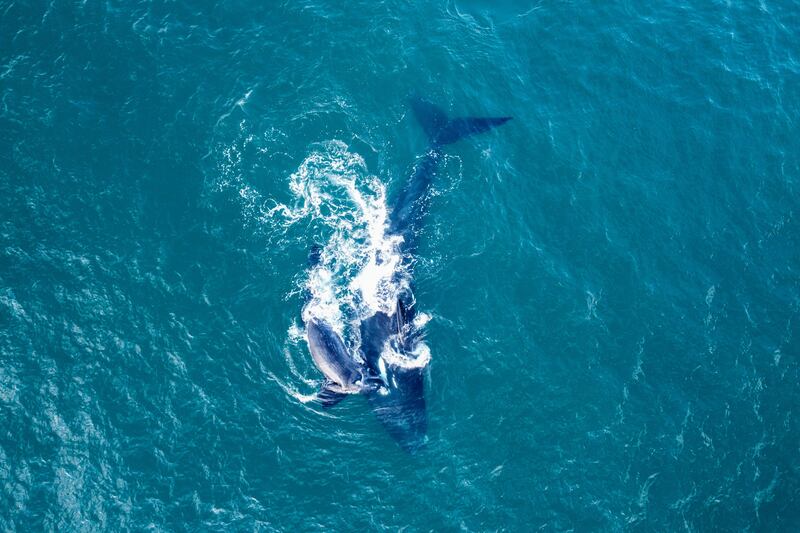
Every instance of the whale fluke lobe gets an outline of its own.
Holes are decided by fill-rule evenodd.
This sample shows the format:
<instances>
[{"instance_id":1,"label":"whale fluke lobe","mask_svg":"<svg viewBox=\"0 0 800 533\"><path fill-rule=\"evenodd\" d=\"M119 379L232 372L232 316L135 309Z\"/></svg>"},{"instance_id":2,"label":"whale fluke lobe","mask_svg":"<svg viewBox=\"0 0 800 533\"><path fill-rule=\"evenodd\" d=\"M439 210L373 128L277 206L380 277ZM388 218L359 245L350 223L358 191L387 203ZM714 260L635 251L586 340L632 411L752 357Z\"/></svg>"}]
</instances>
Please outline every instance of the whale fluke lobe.
<instances>
[{"instance_id":1,"label":"whale fluke lobe","mask_svg":"<svg viewBox=\"0 0 800 533\"><path fill-rule=\"evenodd\" d=\"M431 141L435 139L441 130L446 127L448 120L446 113L439 107L421 98L414 96L409 99L409 103L415 117Z\"/></svg>"},{"instance_id":2,"label":"whale fluke lobe","mask_svg":"<svg viewBox=\"0 0 800 533\"><path fill-rule=\"evenodd\" d=\"M449 119L444 111L439 107L418 97L412 97L409 102L415 117L422 127L432 145L441 146L453 143L469 135L483 133L512 119L510 116L496 117L461 117Z\"/></svg>"},{"instance_id":3,"label":"whale fluke lobe","mask_svg":"<svg viewBox=\"0 0 800 533\"><path fill-rule=\"evenodd\" d=\"M485 132L494 127L504 124L513 117L508 116L503 117L466 117L449 120L446 126L439 133L435 142L441 145L451 144L466 136Z\"/></svg>"}]
</instances>

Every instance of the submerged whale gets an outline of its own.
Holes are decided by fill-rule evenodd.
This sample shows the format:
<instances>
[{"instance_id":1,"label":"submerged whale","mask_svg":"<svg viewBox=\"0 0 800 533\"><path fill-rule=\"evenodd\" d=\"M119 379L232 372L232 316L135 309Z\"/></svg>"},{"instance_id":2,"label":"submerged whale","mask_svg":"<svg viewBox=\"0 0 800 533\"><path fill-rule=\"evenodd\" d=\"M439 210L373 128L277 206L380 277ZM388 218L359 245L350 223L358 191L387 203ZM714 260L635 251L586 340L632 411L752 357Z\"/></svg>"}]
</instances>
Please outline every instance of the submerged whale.
<instances>
[{"instance_id":1,"label":"submerged whale","mask_svg":"<svg viewBox=\"0 0 800 533\"><path fill-rule=\"evenodd\" d=\"M327 379L316 398L323 406L330 407L353 393L365 394L374 412L389 434L407 451L415 452L427 441L427 417L424 390L424 372L429 358L419 330L415 325L416 312L413 291L412 260L418 244L419 232L430 202L430 189L443 156L444 147L470 135L485 132L508 121L512 117L465 117L449 119L443 109L415 96L410 101L411 110L427 135L428 149L418 160L413 172L393 204L386 230L387 234L399 236L402 263L395 273L395 282L402 287L391 313L379 311L361 321L359 329L361 341L359 358L349 353L339 335L326 323L313 317L306 319L307 340L315 363ZM309 265L319 261L319 252L312 249Z\"/></svg>"}]
</instances>

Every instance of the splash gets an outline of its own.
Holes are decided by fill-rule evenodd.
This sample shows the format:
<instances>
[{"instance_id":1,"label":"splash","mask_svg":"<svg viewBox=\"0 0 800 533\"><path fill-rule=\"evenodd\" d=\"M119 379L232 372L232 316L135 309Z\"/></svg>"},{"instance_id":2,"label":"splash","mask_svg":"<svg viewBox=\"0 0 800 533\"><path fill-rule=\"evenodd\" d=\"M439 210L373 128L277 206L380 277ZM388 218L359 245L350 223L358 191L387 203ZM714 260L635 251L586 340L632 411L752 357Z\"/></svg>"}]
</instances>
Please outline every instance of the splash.
<instances>
[{"instance_id":1,"label":"splash","mask_svg":"<svg viewBox=\"0 0 800 533\"><path fill-rule=\"evenodd\" d=\"M411 351L402 353L395 348L395 339L391 338L387 340L381 353L381 358L386 365L409 369L414 368L424 368L430 362L431 356L430 349L424 341L417 341Z\"/></svg>"},{"instance_id":2,"label":"splash","mask_svg":"<svg viewBox=\"0 0 800 533\"><path fill-rule=\"evenodd\" d=\"M378 312L394 315L399 295L410 287L400 248L403 237L387 234L389 212L387 207L385 186L376 176L369 174L365 161L360 155L350 152L345 142L331 141L316 146L289 178L289 188L294 198L292 205L277 205L272 212L282 217L285 224L310 224L318 233L326 236L318 264L310 270L304 288L310 297L303 311L303 319L314 317L326 320L342 337L349 337L352 345L359 345L358 322Z\"/></svg>"}]
</instances>

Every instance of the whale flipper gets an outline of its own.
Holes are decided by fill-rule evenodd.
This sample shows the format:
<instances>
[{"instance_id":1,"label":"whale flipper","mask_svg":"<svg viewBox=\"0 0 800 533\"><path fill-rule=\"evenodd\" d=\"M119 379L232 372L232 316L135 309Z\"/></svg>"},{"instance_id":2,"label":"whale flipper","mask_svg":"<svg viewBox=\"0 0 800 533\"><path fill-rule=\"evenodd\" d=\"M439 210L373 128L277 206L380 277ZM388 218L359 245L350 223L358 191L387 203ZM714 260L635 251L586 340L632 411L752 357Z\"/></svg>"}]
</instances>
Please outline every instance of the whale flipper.
<instances>
[{"instance_id":1,"label":"whale flipper","mask_svg":"<svg viewBox=\"0 0 800 533\"><path fill-rule=\"evenodd\" d=\"M512 119L510 116L496 117L462 117L449 119L443 109L418 97L413 97L410 101L411 108L416 118L426 133L431 143L436 146L451 144L469 135L483 133Z\"/></svg>"},{"instance_id":2,"label":"whale flipper","mask_svg":"<svg viewBox=\"0 0 800 533\"><path fill-rule=\"evenodd\" d=\"M335 390L338 386L334 382L327 380L315 397L315 401L320 404L325 408L332 407L334 406L346 398L349 395Z\"/></svg>"},{"instance_id":3,"label":"whale flipper","mask_svg":"<svg viewBox=\"0 0 800 533\"><path fill-rule=\"evenodd\" d=\"M424 394L424 368L405 369L401 368L393 368L389 370L391 376L389 385L371 392L367 396L375 414L389 434L398 442L403 449L411 453L419 451L426 444L427 422L426 406Z\"/></svg>"}]
</instances>

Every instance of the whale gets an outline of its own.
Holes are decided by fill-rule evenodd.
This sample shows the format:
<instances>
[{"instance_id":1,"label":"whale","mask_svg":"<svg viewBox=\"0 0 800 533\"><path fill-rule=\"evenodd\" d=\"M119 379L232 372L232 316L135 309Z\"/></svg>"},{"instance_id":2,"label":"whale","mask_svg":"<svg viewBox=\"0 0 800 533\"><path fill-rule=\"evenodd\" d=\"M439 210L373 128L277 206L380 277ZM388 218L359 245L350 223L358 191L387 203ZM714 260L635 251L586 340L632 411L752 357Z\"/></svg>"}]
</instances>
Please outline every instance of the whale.
<instances>
[{"instance_id":1,"label":"whale","mask_svg":"<svg viewBox=\"0 0 800 533\"><path fill-rule=\"evenodd\" d=\"M322 386L315 396L315 401L325 407L331 407L344 399L350 394L364 393L382 384L381 380L370 374L369 368L359 362L346 347L341 337L328 322L321 318L309 315L305 320L307 344L315 366L319 369L325 378ZM309 269L314 268L320 261L321 247L314 245L309 252L308 265ZM311 295L307 291L305 298L307 304L311 299Z\"/></svg>"},{"instance_id":2,"label":"whale","mask_svg":"<svg viewBox=\"0 0 800 533\"><path fill-rule=\"evenodd\" d=\"M327 407L332 406L344 399L349 394L364 393L374 383L365 372L365 368L354 359L348 351L341 338L327 322L316 319L311 319L306 323L307 339L310 353L315 364L325 377L325 382L316 396L316 401Z\"/></svg>"},{"instance_id":3,"label":"whale","mask_svg":"<svg viewBox=\"0 0 800 533\"><path fill-rule=\"evenodd\" d=\"M401 264L394 274L394 286L401 287L391 312L378 311L359 322L360 344L358 357L347 352L341 339L329 326L312 318L307 324L309 344L315 362L326 377L326 381L317 396L319 403L326 407L332 406L353 393L365 395L374 413L389 435L406 451L414 454L427 443L427 413L425 397L425 375L430 355L417 320L417 308L414 294L413 265L421 234L421 229L431 201L431 188L447 147L469 136L486 132L511 120L511 116L450 118L442 108L418 96L412 96L409 100L411 111L426 135L427 149L416 160L413 170L391 205L386 230L387 236L397 236Z\"/></svg>"},{"instance_id":4,"label":"whale","mask_svg":"<svg viewBox=\"0 0 800 533\"><path fill-rule=\"evenodd\" d=\"M400 251L404 267L397 270L398 283L406 289L399 294L392 315L380 311L360 323L361 351L370 373L381 377L384 386L365 392L374 412L389 433L404 450L414 453L427 443L427 416L424 387L428 357L424 351L428 348L421 344L421 331L415 326L417 306L413 294L413 265L422 227L431 199L431 187L444 156L445 147L469 136L488 131L511 120L511 116L449 118L444 110L434 104L415 95L409 101L412 112L426 134L428 146L423 155L418 158L414 169L392 205L387 232L401 237Z\"/></svg>"}]
</instances>

